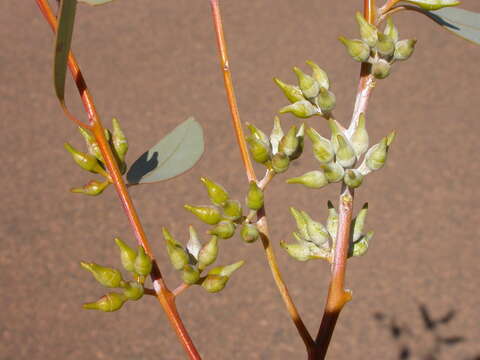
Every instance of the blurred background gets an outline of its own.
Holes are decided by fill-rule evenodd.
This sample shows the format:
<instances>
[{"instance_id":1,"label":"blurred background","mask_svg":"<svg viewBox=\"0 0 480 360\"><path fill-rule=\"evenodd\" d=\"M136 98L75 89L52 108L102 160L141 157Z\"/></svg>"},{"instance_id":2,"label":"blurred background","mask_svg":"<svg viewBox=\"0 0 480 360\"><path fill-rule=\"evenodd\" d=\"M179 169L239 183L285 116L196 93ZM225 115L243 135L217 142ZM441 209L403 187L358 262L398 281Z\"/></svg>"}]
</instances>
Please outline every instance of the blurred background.
<instances>
[{"instance_id":1,"label":"blurred background","mask_svg":"<svg viewBox=\"0 0 480 360\"><path fill-rule=\"evenodd\" d=\"M370 176L356 195L356 212L366 200L370 203L367 229L376 231L369 253L349 261L347 284L355 296L341 314L329 353L330 359L480 359L480 346L476 341L480 334L479 190L480 166L478 161L480 48L452 35L417 13L401 13L394 17L402 38L418 38L416 50L410 61L397 64L389 78L377 83L366 119L372 143L394 129L398 132L385 169ZM79 147L84 145L75 126L64 117L53 91L52 78L53 35L32 1L1 1L0 101L2 130L0 192L4 211L0 219L0 360L49 359L114 359L123 360L180 359L186 358L155 298L147 297L138 303L128 303L121 311L109 314L83 310L81 304L104 295L104 291L78 263L82 260L120 267L118 252L112 240L116 235L133 244L134 238L112 187L97 199L69 193L71 187L81 186L91 178L74 164L62 145L67 141ZM106 126L115 115L121 122L131 144L127 159L130 163L191 114L204 126L207 150L199 163L189 172L168 182L134 187L130 190L169 286L175 287L181 280L167 260L160 228L166 225L179 240L186 241L189 223L203 232L207 229L182 208L184 203L201 204L209 201L198 177L207 176L226 186L234 198L242 199L248 187L231 126L218 59L208 1L119 0L95 9L79 3L73 48ZM361 1L275 0L249 1L225 0L221 2L232 70L242 119L270 132L275 113L287 102L272 80L274 75L291 84L296 80L291 68L312 59L328 72L338 102L335 114L345 125L351 116L360 66L349 58L337 36L358 37L354 12L361 9ZM237 237L221 242L219 264L245 259L247 264L235 274L223 292L212 295L196 286L178 297L178 308L204 359L305 359L304 347L284 309L259 243L246 245ZM268 188L266 201L272 238L285 280L309 329L315 334L320 322L329 279L329 265L320 261L300 263L288 257L279 246L279 240L290 240L295 226L287 208L292 205L307 211L317 220L325 221L327 200L337 201L338 185L315 191L285 184L285 179L316 167L308 141L304 155L286 175L279 175ZM66 99L79 118L86 119L70 78ZM478 0L463 0L462 8L480 12ZM320 118L307 121L326 135L326 123ZM291 116L281 116L285 127L299 121ZM439 337L449 339L438 345Z\"/></svg>"}]
</instances>

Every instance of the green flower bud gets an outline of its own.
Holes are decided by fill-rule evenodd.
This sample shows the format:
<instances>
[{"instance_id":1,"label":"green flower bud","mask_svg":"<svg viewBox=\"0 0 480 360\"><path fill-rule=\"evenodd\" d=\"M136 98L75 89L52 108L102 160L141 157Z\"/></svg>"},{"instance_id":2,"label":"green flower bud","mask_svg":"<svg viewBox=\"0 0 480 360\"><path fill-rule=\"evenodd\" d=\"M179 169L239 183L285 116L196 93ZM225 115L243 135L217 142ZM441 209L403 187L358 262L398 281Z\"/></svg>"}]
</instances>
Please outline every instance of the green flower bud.
<instances>
[{"instance_id":1,"label":"green flower bud","mask_svg":"<svg viewBox=\"0 0 480 360\"><path fill-rule=\"evenodd\" d=\"M64 144L65 149L69 152L76 163L83 169L91 172L100 174L108 178L108 174L105 171L101 166L96 158L92 155L83 153L77 150L67 143Z\"/></svg>"},{"instance_id":2,"label":"green flower bud","mask_svg":"<svg viewBox=\"0 0 480 360\"><path fill-rule=\"evenodd\" d=\"M309 214L304 211L301 212L306 224L307 234L308 232L309 241L313 242L315 245L328 251L329 251L329 245L328 238L329 240L329 235L328 231L323 224L315 221L309 216Z\"/></svg>"},{"instance_id":3,"label":"green flower bud","mask_svg":"<svg viewBox=\"0 0 480 360\"><path fill-rule=\"evenodd\" d=\"M328 90L330 86L328 76L326 72L317 65L317 64L310 60L306 61L306 62L311 68L313 72L312 77L319 83L320 87L324 87Z\"/></svg>"},{"instance_id":4,"label":"green flower bud","mask_svg":"<svg viewBox=\"0 0 480 360\"><path fill-rule=\"evenodd\" d=\"M345 46L349 54L355 61L362 62L366 62L370 56L370 47L364 41L360 40L351 40L342 36L338 38Z\"/></svg>"},{"instance_id":5,"label":"green flower bud","mask_svg":"<svg viewBox=\"0 0 480 360\"><path fill-rule=\"evenodd\" d=\"M197 233L193 226L189 225L189 240L187 241L186 248L188 252L195 260L195 263L197 259L198 261L198 255L200 250L202 246Z\"/></svg>"},{"instance_id":6,"label":"green flower bud","mask_svg":"<svg viewBox=\"0 0 480 360\"><path fill-rule=\"evenodd\" d=\"M138 246L137 255L136 259L135 260L134 269L135 273L141 276L146 276L150 274L152 269L152 261L150 257L146 254L144 249L142 246Z\"/></svg>"},{"instance_id":7,"label":"green flower bud","mask_svg":"<svg viewBox=\"0 0 480 360\"><path fill-rule=\"evenodd\" d=\"M243 213L242 208L240 201L236 200L228 200L223 207L223 218L228 220L235 221L241 218Z\"/></svg>"},{"instance_id":8,"label":"green flower bud","mask_svg":"<svg viewBox=\"0 0 480 360\"><path fill-rule=\"evenodd\" d=\"M365 163L367 167L371 170L377 170L383 167L385 163L387 156L387 136L381 140L381 143L376 144L370 148L365 156Z\"/></svg>"},{"instance_id":9,"label":"green flower bud","mask_svg":"<svg viewBox=\"0 0 480 360\"><path fill-rule=\"evenodd\" d=\"M299 177L290 178L286 182L289 184L301 184L307 187L316 189L321 188L329 183L327 178L324 173L324 172L316 170L317 171L311 171L306 173Z\"/></svg>"},{"instance_id":10,"label":"green flower bud","mask_svg":"<svg viewBox=\"0 0 480 360\"><path fill-rule=\"evenodd\" d=\"M335 152L336 152L339 146L337 135L342 135L344 134L344 130L342 126L335 120L331 118L329 120L328 118L328 123L331 130L332 135L331 137L331 141L334 151Z\"/></svg>"},{"instance_id":11,"label":"green flower bud","mask_svg":"<svg viewBox=\"0 0 480 360\"><path fill-rule=\"evenodd\" d=\"M369 231L366 235L362 236L359 240L354 242L350 247L348 257L356 256L354 257L356 257L364 255L367 251L369 246L369 243L373 236L373 231Z\"/></svg>"},{"instance_id":12,"label":"green flower bud","mask_svg":"<svg viewBox=\"0 0 480 360\"><path fill-rule=\"evenodd\" d=\"M327 139L323 137L313 128L310 127L306 129L306 133L312 142L313 153L316 159L322 164L328 163L333 160L334 154L333 148L331 142Z\"/></svg>"},{"instance_id":13,"label":"green flower bud","mask_svg":"<svg viewBox=\"0 0 480 360\"><path fill-rule=\"evenodd\" d=\"M270 137L270 141L272 149L272 153L275 155L278 151L278 147L280 142L284 135L284 133L280 123L280 119L276 115L274 119L274 124Z\"/></svg>"},{"instance_id":14,"label":"green flower bud","mask_svg":"<svg viewBox=\"0 0 480 360\"><path fill-rule=\"evenodd\" d=\"M289 130L287 134L282 138L279 144L278 151L283 153L289 157L294 154L299 146L299 140L296 135L297 133L297 128L294 124Z\"/></svg>"},{"instance_id":15,"label":"green flower bud","mask_svg":"<svg viewBox=\"0 0 480 360\"><path fill-rule=\"evenodd\" d=\"M329 183L333 183L341 181L343 179L345 170L344 169L338 162L331 162L327 164L321 164L320 166L323 171L326 178Z\"/></svg>"},{"instance_id":16,"label":"green flower bud","mask_svg":"<svg viewBox=\"0 0 480 360\"><path fill-rule=\"evenodd\" d=\"M391 71L391 67L390 63L383 59L378 59L374 61L372 65L371 72L374 77L378 79L383 79L389 76L389 75Z\"/></svg>"},{"instance_id":17,"label":"green flower bud","mask_svg":"<svg viewBox=\"0 0 480 360\"><path fill-rule=\"evenodd\" d=\"M269 143L269 139L266 134L252 124L248 123L246 123L246 125L250 132L252 136L254 136L256 139L268 144Z\"/></svg>"},{"instance_id":18,"label":"green flower bud","mask_svg":"<svg viewBox=\"0 0 480 360\"><path fill-rule=\"evenodd\" d=\"M414 50L417 40L415 39L405 39L407 40L402 40L397 42L395 46L394 58L401 61L406 60L413 54Z\"/></svg>"},{"instance_id":19,"label":"green flower bud","mask_svg":"<svg viewBox=\"0 0 480 360\"><path fill-rule=\"evenodd\" d=\"M120 250L120 254L121 260L123 266L127 271L134 272L135 268L135 261L137 256L136 252L119 238L115 238L114 240Z\"/></svg>"},{"instance_id":20,"label":"green flower bud","mask_svg":"<svg viewBox=\"0 0 480 360\"><path fill-rule=\"evenodd\" d=\"M83 306L84 309L100 310L106 312L111 312L119 310L127 300L127 299L124 295L112 292L100 298L97 302L89 303L85 303Z\"/></svg>"},{"instance_id":21,"label":"green flower bud","mask_svg":"<svg viewBox=\"0 0 480 360\"><path fill-rule=\"evenodd\" d=\"M337 211L330 200L327 204L328 208L328 214L327 221L326 226L327 224L327 229L334 243L335 239L336 241L339 218ZM334 247L334 244L331 246Z\"/></svg>"},{"instance_id":22,"label":"green flower bud","mask_svg":"<svg viewBox=\"0 0 480 360\"><path fill-rule=\"evenodd\" d=\"M368 203L365 203L353 221L353 222L352 226L353 230L352 238L354 242L358 240L359 240L362 235L366 218L368 211Z\"/></svg>"},{"instance_id":23,"label":"green flower bud","mask_svg":"<svg viewBox=\"0 0 480 360\"><path fill-rule=\"evenodd\" d=\"M292 161L300 157L303 152L304 144L304 140L305 126L303 122L296 133L296 137L298 141L298 144L294 152L290 155L289 154L289 159Z\"/></svg>"},{"instance_id":24,"label":"green flower bud","mask_svg":"<svg viewBox=\"0 0 480 360\"><path fill-rule=\"evenodd\" d=\"M337 137L338 148L335 149L337 162L345 168L352 166L356 162L356 157L355 152L352 146L343 134L338 134Z\"/></svg>"},{"instance_id":25,"label":"green flower bud","mask_svg":"<svg viewBox=\"0 0 480 360\"><path fill-rule=\"evenodd\" d=\"M198 257L198 268L201 270L205 269L208 266L215 262L216 259L218 254L218 239L216 236L212 236L209 242L204 245L200 251Z\"/></svg>"},{"instance_id":26,"label":"green flower bud","mask_svg":"<svg viewBox=\"0 0 480 360\"><path fill-rule=\"evenodd\" d=\"M209 197L213 204L221 206L223 206L229 198L229 195L227 191L220 185L212 181L205 177L202 177L200 180L205 186L208 192Z\"/></svg>"},{"instance_id":27,"label":"green flower bud","mask_svg":"<svg viewBox=\"0 0 480 360\"><path fill-rule=\"evenodd\" d=\"M350 139L350 142L358 158L367 151L369 144L369 138L368 133L366 129L365 122L366 122L364 113L360 113L357 125Z\"/></svg>"},{"instance_id":28,"label":"green flower bud","mask_svg":"<svg viewBox=\"0 0 480 360\"><path fill-rule=\"evenodd\" d=\"M227 220L223 220L218 223L213 229L209 231L209 234L218 236L220 238L224 239L228 239L232 237L235 233L235 226L232 221Z\"/></svg>"},{"instance_id":29,"label":"green flower bud","mask_svg":"<svg viewBox=\"0 0 480 360\"><path fill-rule=\"evenodd\" d=\"M269 144L259 140L253 136L246 136L246 140L249 145L249 149L254 160L259 163L263 164L267 162L271 159L271 149Z\"/></svg>"},{"instance_id":30,"label":"green flower bud","mask_svg":"<svg viewBox=\"0 0 480 360\"><path fill-rule=\"evenodd\" d=\"M330 91L325 88L321 87L320 90L319 94L316 98L315 100L317 104L320 108L323 114L329 113L335 108L336 102L336 98L334 94Z\"/></svg>"},{"instance_id":31,"label":"green flower bud","mask_svg":"<svg viewBox=\"0 0 480 360\"><path fill-rule=\"evenodd\" d=\"M350 169L345 171L344 182L348 187L352 188L356 188L358 187L362 184L364 176L357 170L353 169Z\"/></svg>"},{"instance_id":32,"label":"green flower bud","mask_svg":"<svg viewBox=\"0 0 480 360\"><path fill-rule=\"evenodd\" d=\"M275 83L280 87L284 94L291 103L294 103L298 101L305 100L305 99L302 92L299 87L291 85L284 83L279 79L278 78L274 78Z\"/></svg>"},{"instance_id":33,"label":"green flower bud","mask_svg":"<svg viewBox=\"0 0 480 360\"><path fill-rule=\"evenodd\" d=\"M375 26L367 22L363 15L359 12L357 10L356 15L356 19L359 25L361 37L364 42L372 48L375 47L376 44L378 40L377 29Z\"/></svg>"},{"instance_id":34,"label":"green flower bud","mask_svg":"<svg viewBox=\"0 0 480 360\"><path fill-rule=\"evenodd\" d=\"M221 291L226 285L229 279L229 278L225 276L215 275L208 275L202 282L201 286L207 291L211 293L215 293Z\"/></svg>"},{"instance_id":35,"label":"green flower bud","mask_svg":"<svg viewBox=\"0 0 480 360\"><path fill-rule=\"evenodd\" d=\"M299 84L299 86L303 94L306 98L313 98L317 96L319 92L320 86L320 85L312 76L305 74L302 70L297 67L294 67L293 70L297 76Z\"/></svg>"},{"instance_id":36,"label":"green flower bud","mask_svg":"<svg viewBox=\"0 0 480 360\"><path fill-rule=\"evenodd\" d=\"M248 208L252 210L258 210L263 207L264 201L264 197L263 190L259 188L256 182L257 181L250 181L249 188L246 199L246 203Z\"/></svg>"},{"instance_id":37,"label":"green flower bud","mask_svg":"<svg viewBox=\"0 0 480 360\"><path fill-rule=\"evenodd\" d=\"M303 240L310 241L310 236L308 232L307 223L306 219L301 212L293 207L290 207L290 211L296 222L297 228L300 234L300 236Z\"/></svg>"},{"instance_id":38,"label":"green flower bud","mask_svg":"<svg viewBox=\"0 0 480 360\"><path fill-rule=\"evenodd\" d=\"M182 245L176 240L173 237L170 233L167 228L162 228L163 235L165 239L166 243L167 252L171 263L173 267L177 270L182 270L186 264L188 264L190 259L189 258L188 253L184 250ZM142 275L144 274L139 274Z\"/></svg>"},{"instance_id":39,"label":"green flower bud","mask_svg":"<svg viewBox=\"0 0 480 360\"><path fill-rule=\"evenodd\" d=\"M79 127L79 131L85 141L89 154L94 156L97 160L103 162L103 158L99 147L97 142L95 140L94 136L87 130L83 128Z\"/></svg>"},{"instance_id":40,"label":"green flower bud","mask_svg":"<svg viewBox=\"0 0 480 360\"><path fill-rule=\"evenodd\" d=\"M276 174L277 173L282 173L286 171L289 167L290 162L289 158L286 154L282 152L278 152L273 156L272 161L272 167Z\"/></svg>"},{"instance_id":41,"label":"green flower bud","mask_svg":"<svg viewBox=\"0 0 480 360\"><path fill-rule=\"evenodd\" d=\"M252 243L256 241L259 237L259 232L257 228L254 224L245 223L242 227L240 233L243 240L244 241L248 243Z\"/></svg>"},{"instance_id":42,"label":"green flower bud","mask_svg":"<svg viewBox=\"0 0 480 360\"><path fill-rule=\"evenodd\" d=\"M308 118L314 115L318 115L319 113L318 109L308 101L306 100L301 100L294 103L284 107L278 111L282 114L290 112L291 113L297 117L302 118Z\"/></svg>"},{"instance_id":43,"label":"green flower bud","mask_svg":"<svg viewBox=\"0 0 480 360\"><path fill-rule=\"evenodd\" d=\"M387 57L393 55L395 49L395 45L393 39L384 34L379 32L378 35L378 41L376 47L377 50L382 56Z\"/></svg>"},{"instance_id":44,"label":"green flower bud","mask_svg":"<svg viewBox=\"0 0 480 360\"><path fill-rule=\"evenodd\" d=\"M112 135L112 141L114 148L114 149L117 154L120 161L123 162L125 161L125 156L128 150L128 142L121 128L119 121L115 118L113 118L112 121L113 134Z\"/></svg>"},{"instance_id":45,"label":"green flower bud","mask_svg":"<svg viewBox=\"0 0 480 360\"><path fill-rule=\"evenodd\" d=\"M195 284L199 281L200 277L200 273L199 270L188 264L184 266L182 274L182 279L185 284L191 285Z\"/></svg>"},{"instance_id":46,"label":"green flower bud","mask_svg":"<svg viewBox=\"0 0 480 360\"><path fill-rule=\"evenodd\" d=\"M93 180L80 188L72 188L70 191L74 193L79 193L92 196L96 196L100 194L107 188L110 183L107 181L103 182L95 181L97 180Z\"/></svg>"},{"instance_id":47,"label":"green flower bud","mask_svg":"<svg viewBox=\"0 0 480 360\"><path fill-rule=\"evenodd\" d=\"M391 16L388 16L387 19L387 23L384 30L384 34L393 40L395 44L397 42L399 38L399 34L397 29L394 24Z\"/></svg>"},{"instance_id":48,"label":"green flower bud","mask_svg":"<svg viewBox=\"0 0 480 360\"><path fill-rule=\"evenodd\" d=\"M211 225L215 225L221 220L221 216L220 212L217 207L208 205L202 206L198 206L184 205L184 208L189 211L196 216L202 221L207 224Z\"/></svg>"},{"instance_id":49,"label":"green flower bud","mask_svg":"<svg viewBox=\"0 0 480 360\"><path fill-rule=\"evenodd\" d=\"M437 10L446 7L455 6L460 4L460 1L454 0L404 0L406 1L413 4L417 5L423 9L428 10Z\"/></svg>"},{"instance_id":50,"label":"green flower bud","mask_svg":"<svg viewBox=\"0 0 480 360\"><path fill-rule=\"evenodd\" d=\"M311 259L311 252L309 247L304 244L290 244L284 241L281 241L280 244L281 247L286 250L289 255L297 260L302 262L307 261Z\"/></svg>"},{"instance_id":51,"label":"green flower bud","mask_svg":"<svg viewBox=\"0 0 480 360\"><path fill-rule=\"evenodd\" d=\"M129 282L128 281L127 287L123 289L123 295L129 300L137 301L138 300L143 297L144 293L144 289L143 285L137 282L133 281Z\"/></svg>"},{"instance_id":52,"label":"green flower bud","mask_svg":"<svg viewBox=\"0 0 480 360\"><path fill-rule=\"evenodd\" d=\"M393 131L388 135L387 136L387 147L389 147L394 140L396 136L396 132L394 131Z\"/></svg>"},{"instance_id":53,"label":"green flower bud","mask_svg":"<svg viewBox=\"0 0 480 360\"><path fill-rule=\"evenodd\" d=\"M91 263L81 262L81 266L85 269L91 272L97 281L102 285L106 287L113 288L120 287L123 282L122 276L120 272L116 269L101 266L95 263Z\"/></svg>"},{"instance_id":54,"label":"green flower bud","mask_svg":"<svg viewBox=\"0 0 480 360\"><path fill-rule=\"evenodd\" d=\"M243 266L245 262L242 260L235 263L228 265L224 266L216 267L212 269L208 272L208 275L216 275L225 276L229 278L233 273Z\"/></svg>"}]
</instances>

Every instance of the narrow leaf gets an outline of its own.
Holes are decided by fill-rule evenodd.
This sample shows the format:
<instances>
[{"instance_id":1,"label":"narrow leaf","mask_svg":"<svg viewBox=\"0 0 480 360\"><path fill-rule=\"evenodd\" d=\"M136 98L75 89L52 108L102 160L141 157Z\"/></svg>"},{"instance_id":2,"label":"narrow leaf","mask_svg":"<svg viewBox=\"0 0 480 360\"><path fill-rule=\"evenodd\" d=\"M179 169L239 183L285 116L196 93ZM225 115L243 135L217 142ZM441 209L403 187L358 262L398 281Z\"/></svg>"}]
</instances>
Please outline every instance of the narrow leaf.
<instances>
[{"instance_id":1,"label":"narrow leaf","mask_svg":"<svg viewBox=\"0 0 480 360\"><path fill-rule=\"evenodd\" d=\"M423 9L428 10L436 10L447 7L456 6L460 4L460 2L456 0L404 0L404 1L417 5Z\"/></svg>"},{"instance_id":2,"label":"narrow leaf","mask_svg":"<svg viewBox=\"0 0 480 360\"><path fill-rule=\"evenodd\" d=\"M102 5L110 2L114 0L79 0L77 1L82 2L92 6Z\"/></svg>"},{"instance_id":3,"label":"narrow leaf","mask_svg":"<svg viewBox=\"0 0 480 360\"><path fill-rule=\"evenodd\" d=\"M54 83L56 94L60 101L60 102L64 103L65 82L68 57L70 50L75 18L77 0L61 0L58 19L58 25L55 44L54 65Z\"/></svg>"},{"instance_id":4,"label":"narrow leaf","mask_svg":"<svg viewBox=\"0 0 480 360\"><path fill-rule=\"evenodd\" d=\"M202 155L204 150L203 130L199 124L192 116L168 134L159 142L146 152L139 157L132 165L127 174L127 180L129 184L151 183L166 180L174 177L192 168Z\"/></svg>"}]
</instances>

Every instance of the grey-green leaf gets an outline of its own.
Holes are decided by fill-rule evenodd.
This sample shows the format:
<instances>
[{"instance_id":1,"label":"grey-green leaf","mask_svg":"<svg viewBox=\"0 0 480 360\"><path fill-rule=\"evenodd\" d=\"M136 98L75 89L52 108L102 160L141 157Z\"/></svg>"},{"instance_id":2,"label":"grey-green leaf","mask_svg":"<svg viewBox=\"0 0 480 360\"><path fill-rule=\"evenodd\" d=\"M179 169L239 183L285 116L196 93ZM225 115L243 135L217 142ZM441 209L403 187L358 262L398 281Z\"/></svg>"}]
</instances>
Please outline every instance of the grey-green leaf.
<instances>
[{"instance_id":1,"label":"grey-green leaf","mask_svg":"<svg viewBox=\"0 0 480 360\"><path fill-rule=\"evenodd\" d=\"M102 5L110 2L114 0L79 0L77 1L82 2L92 6Z\"/></svg>"},{"instance_id":2,"label":"grey-green leaf","mask_svg":"<svg viewBox=\"0 0 480 360\"><path fill-rule=\"evenodd\" d=\"M170 179L192 168L200 158L204 150L204 144L203 131L201 126L192 116L168 134L158 143L146 152L135 161L127 173L127 180L129 184L151 183Z\"/></svg>"},{"instance_id":3,"label":"grey-green leaf","mask_svg":"<svg viewBox=\"0 0 480 360\"><path fill-rule=\"evenodd\" d=\"M58 19L58 27L55 41L54 68L54 83L56 94L61 103L64 103L65 83L68 57L70 50L75 18L77 0L62 0L60 4Z\"/></svg>"},{"instance_id":4,"label":"grey-green leaf","mask_svg":"<svg viewBox=\"0 0 480 360\"><path fill-rule=\"evenodd\" d=\"M480 46L480 13L469 11L459 8L444 8L436 11L422 11L429 17L440 25L445 29L466 40L476 44Z\"/></svg>"}]
</instances>

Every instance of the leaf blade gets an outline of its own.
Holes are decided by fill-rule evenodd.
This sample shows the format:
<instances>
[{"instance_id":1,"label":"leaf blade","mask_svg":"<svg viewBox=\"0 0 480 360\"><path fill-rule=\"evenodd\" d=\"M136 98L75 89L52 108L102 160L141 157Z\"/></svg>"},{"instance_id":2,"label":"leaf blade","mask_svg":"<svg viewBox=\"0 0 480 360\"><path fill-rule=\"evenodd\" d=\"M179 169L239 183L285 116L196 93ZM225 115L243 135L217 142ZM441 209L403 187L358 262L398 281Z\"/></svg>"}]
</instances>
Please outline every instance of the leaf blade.
<instances>
[{"instance_id":1,"label":"leaf blade","mask_svg":"<svg viewBox=\"0 0 480 360\"><path fill-rule=\"evenodd\" d=\"M114 0L77 0L80 2L85 3L91 6L94 6L103 5L113 1Z\"/></svg>"}]
</instances>

